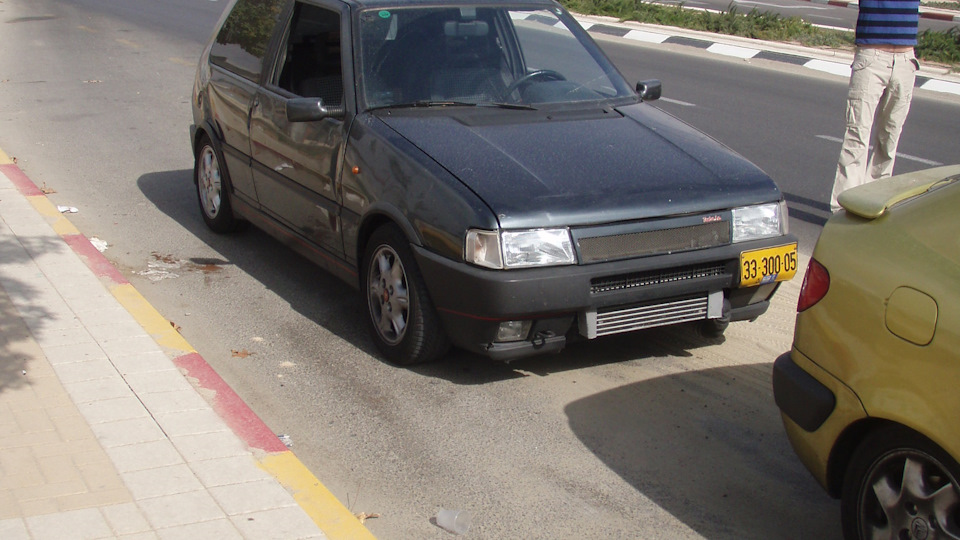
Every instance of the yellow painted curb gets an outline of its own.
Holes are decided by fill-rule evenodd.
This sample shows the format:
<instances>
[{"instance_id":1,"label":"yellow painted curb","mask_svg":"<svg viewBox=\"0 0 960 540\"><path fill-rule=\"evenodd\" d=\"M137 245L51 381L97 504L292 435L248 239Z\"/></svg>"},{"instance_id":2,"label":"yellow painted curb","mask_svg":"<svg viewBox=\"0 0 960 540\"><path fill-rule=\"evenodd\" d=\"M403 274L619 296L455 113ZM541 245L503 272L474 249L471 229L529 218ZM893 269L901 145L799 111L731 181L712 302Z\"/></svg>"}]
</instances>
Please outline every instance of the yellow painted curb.
<instances>
[{"instance_id":1,"label":"yellow painted curb","mask_svg":"<svg viewBox=\"0 0 960 540\"><path fill-rule=\"evenodd\" d=\"M294 498L330 540L361 540L366 539L375 540L375 538L360 522L296 457L292 452L283 452L264 456L258 460L261 468L272 475L283 485L292 491Z\"/></svg>"},{"instance_id":2,"label":"yellow painted curb","mask_svg":"<svg viewBox=\"0 0 960 540\"><path fill-rule=\"evenodd\" d=\"M166 319L136 290L132 284L122 284L111 287L111 292L120 303L151 336L160 346L190 354L196 351L179 333L170 321Z\"/></svg>"},{"instance_id":3,"label":"yellow painted curb","mask_svg":"<svg viewBox=\"0 0 960 540\"><path fill-rule=\"evenodd\" d=\"M50 219L50 224L56 233L61 236L70 235L76 235L80 234L79 230L67 219L60 212L45 195L39 195L35 196L28 196L26 197L33 207L43 216Z\"/></svg>"},{"instance_id":4,"label":"yellow painted curb","mask_svg":"<svg viewBox=\"0 0 960 540\"><path fill-rule=\"evenodd\" d=\"M10 164L14 164L11 158L6 154L4 152L1 148L0 151L0 165Z\"/></svg>"}]
</instances>

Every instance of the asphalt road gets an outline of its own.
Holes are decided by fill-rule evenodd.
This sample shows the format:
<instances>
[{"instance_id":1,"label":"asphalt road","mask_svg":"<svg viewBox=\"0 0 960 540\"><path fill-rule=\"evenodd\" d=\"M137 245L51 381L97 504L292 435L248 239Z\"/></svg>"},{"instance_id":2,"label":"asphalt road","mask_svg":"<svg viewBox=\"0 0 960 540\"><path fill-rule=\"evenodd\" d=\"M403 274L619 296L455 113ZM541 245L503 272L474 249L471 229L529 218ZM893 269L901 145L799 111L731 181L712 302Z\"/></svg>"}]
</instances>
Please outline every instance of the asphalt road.
<instances>
[{"instance_id":1,"label":"asphalt road","mask_svg":"<svg viewBox=\"0 0 960 540\"><path fill-rule=\"evenodd\" d=\"M213 235L202 225L191 183L192 157L188 145L189 102L196 58L223 3L204 0L4 0L0 5L0 145L38 183L45 184L54 203L79 208L68 217L86 236L107 242L106 255L276 432L289 435L298 456L351 510L381 514L367 525L380 538L448 538L430 521L440 507L467 509L475 515L469 538L839 538L839 505L825 496L795 458L784 437L768 384L773 359L789 347L798 280L784 286L770 312L753 324L733 324L723 343L703 341L683 327L572 345L560 355L501 365L458 351L441 363L404 370L379 360L363 328L360 296L257 230L230 236ZM774 66L704 56L669 47L646 47L603 41L629 79L660 77L666 94L657 105L720 139L771 173L790 198L794 226L806 256L826 214L826 199L839 146L845 82L833 76L803 75ZM925 161L956 162L958 154L958 102L926 91L916 97L900 151ZM924 162L900 159L897 171L922 168Z\"/></svg>"}]
</instances>

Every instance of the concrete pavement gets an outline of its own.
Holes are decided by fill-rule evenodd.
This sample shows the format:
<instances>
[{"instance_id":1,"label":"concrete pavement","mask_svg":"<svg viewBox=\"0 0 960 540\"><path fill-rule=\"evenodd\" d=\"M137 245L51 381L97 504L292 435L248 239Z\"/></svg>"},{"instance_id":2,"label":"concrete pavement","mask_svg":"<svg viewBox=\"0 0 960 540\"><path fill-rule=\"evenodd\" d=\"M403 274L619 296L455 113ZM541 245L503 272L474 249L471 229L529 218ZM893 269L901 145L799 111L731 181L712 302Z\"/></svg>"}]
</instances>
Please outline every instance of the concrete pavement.
<instances>
[{"instance_id":1,"label":"concrete pavement","mask_svg":"<svg viewBox=\"0 0 960 540\"><path fill-rule=\"evenodd\" d=\"M194 538L306 539L373 538L361 523L313 476L176 331L70 223L0 149L0 539Z\"/></svg>"}]
</instances>

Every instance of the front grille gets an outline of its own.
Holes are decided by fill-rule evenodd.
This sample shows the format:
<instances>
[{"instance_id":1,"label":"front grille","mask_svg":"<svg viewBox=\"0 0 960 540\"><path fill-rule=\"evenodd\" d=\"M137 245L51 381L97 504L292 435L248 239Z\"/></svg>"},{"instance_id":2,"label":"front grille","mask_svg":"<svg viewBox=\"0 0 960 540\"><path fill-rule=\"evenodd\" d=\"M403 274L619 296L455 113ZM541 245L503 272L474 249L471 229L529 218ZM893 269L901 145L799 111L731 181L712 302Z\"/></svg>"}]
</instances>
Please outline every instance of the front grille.
<instances>
[{"instance_id":1,"label":"front grille","mask_svg":"<svg viewBox=\"0 0 960 540\"><path fill-rule=\"evenodd\" d=\"M708 315L708 297L698 297L671 301L658 304L627 307L607 308L584 314L581 326L581 333L588 338L592 338L621 333L629 332L656 327L706 319Z\"/></svg>"},{"instance_id":2,"label":"front grille","mask_svg":"<svg viewBox=\"0 0 960 540\"><path fill-rule=\"evenodd\" d=\"M580 256L582 263L591 263L658 254L694 250L730 244L730 224L726 220L689 226L606 236L580 238L578 242Z\"/></svg>"},{"instance_id":3,"label":"front grille","mask_svg":"<svg viewBox=\"0 0 960 540\"><path fill-rule=\"evenodd\" d=\"M723 264L707 264L675 268L591 279L591 294L629 289L683 281L694 279L719 276L724 274L725 268Z\"/></svg>"}]
</instances>

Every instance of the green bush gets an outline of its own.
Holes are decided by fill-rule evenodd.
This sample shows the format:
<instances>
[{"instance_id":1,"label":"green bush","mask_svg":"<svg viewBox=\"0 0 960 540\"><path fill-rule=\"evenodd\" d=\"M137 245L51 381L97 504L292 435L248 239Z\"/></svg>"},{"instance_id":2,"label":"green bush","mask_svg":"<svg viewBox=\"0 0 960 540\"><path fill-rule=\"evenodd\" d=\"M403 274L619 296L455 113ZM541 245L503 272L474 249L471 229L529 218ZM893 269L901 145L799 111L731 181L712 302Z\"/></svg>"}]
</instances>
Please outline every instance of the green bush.
<instances>
[{"instance_id":1,"label":"green bush","mask_svg":"<svg viewBox=\"0 0 960 540\"><path fill-rule=\"evenodd\" d=\"M955 71L960 67L960 27L955 27L946 32L933 32L927 29L918 35L918 45L916 49L917 56L924 61L942 63L951 65Z\"/></svg>"},{"instance_id":2,"label":"green bush","mask_svg":"<svg viewBox=\"0 0 960 540\"><path fill-rule=\"evenodd\" d=\"M854 46L854 32L820 29L796 17L787 17L754 9L745 14L739 13L736 6L731 4L725 12L717 13L698 10L685 10L682 5L670 6L635 0L560 0L570 11L591 15L613 16L623 21L633 21L745 37L762 40L796 43L805 46L825 48L848 48ZM960 26L944 32L923 31L918 38L917 55L922 61L948 64L955 70L960 69Z\"/></svg>"}]
</instances>

